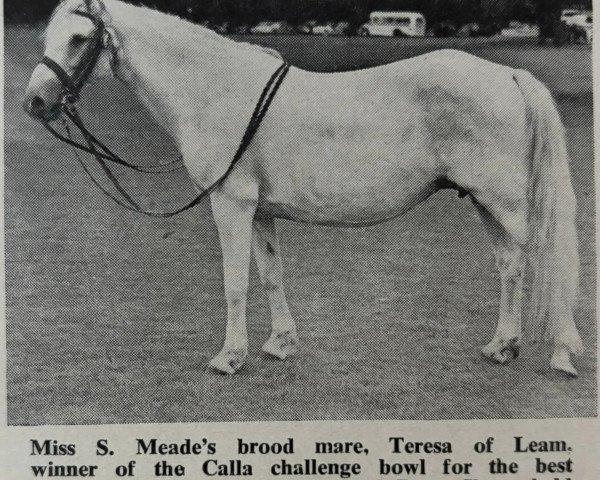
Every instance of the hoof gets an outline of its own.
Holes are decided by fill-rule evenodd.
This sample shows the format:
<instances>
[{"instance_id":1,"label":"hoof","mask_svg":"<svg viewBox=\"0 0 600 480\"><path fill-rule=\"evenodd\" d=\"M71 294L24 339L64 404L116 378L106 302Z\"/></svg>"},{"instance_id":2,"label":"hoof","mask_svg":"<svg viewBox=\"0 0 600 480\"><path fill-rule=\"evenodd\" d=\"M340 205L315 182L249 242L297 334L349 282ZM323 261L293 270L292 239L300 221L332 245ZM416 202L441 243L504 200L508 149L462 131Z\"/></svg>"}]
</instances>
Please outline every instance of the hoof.
<instances>
[{"instance_id":1,"label":"hoof","mask_svg":"<svg viewBox=\"0 0 600 480\"><path fill-rule=\"evenodd\" d=\"M572 364L570 358L570 354L568 349L564 347L556 349L551 359L550 364L551 368L561 371L572 377L578 377L578 372Z\"/></svg>"},{"instance_id":2,"label":"hoof","mask_svg":"<svg viewBox=\"0 0 600 480\"><path fill-rule=\"evenodd\" d=\"M289 330L291 331L279 332L273 332L267 342L263 345L262 350L266 353L279 359L283 360L297 352L298 338L295 331Z\"/></svg>"},{"instance_id":3,"label":"hoof","mask_svg":"<svg viewBox=\"0 0 600 480\"><path fill-rule=\"evenodd\" d=\"M510 360L518 358L520 351L520 339L517 337L513 337L507 340L499 339L494 338L491 342L482 349L482 354L495 362L500 364L504 364L510 361Z\"/></svg>"},{"instance_id":4,"label":"hoof","mask_svg":"<svg viewBox=\"0 0 600 480\"><path fill-rule=\"evenodd\" d=\"M209 366L213 369L221 373L228 374L233 374L242 366L247 355L247 349L237 349L235 350L223 350L215 357L210 361Z\"/></svg>"}]
</instances>

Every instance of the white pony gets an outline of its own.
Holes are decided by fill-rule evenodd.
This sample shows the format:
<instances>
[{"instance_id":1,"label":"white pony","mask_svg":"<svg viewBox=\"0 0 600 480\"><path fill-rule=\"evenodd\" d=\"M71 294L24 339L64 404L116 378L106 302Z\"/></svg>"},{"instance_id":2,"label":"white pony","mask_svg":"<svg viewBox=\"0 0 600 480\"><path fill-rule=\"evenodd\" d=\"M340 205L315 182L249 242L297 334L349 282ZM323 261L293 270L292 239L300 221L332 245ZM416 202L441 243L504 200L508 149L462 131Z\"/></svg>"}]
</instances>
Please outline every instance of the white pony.
<instances>
[{"instance_id":1,"label":"white pony","mask_svg":"<svg viewBox=\"0 0 600 480\"><path fill-rule=\"evenodd\" d=\"M274 217L339 227L360 227L386 221L403 213L441 188L454 188L471 198L491 236L501 277L500 319L494 337L483 349L483 355L503 364L518 355L521 342L521 299L525 263L528 256L534 269L533 320L536 338L552 338L555 344L550 366L576 376L569 354L583 351L573 317L579 266L575 225L576 210L563 128L549 91L528 72L494 64L462 52L445 50L371 69L331 74L314 73L291 67L253 141L228 179L210 197L223 251L225 292L228 312L224 347L209 365L222 372L235 373L247 357L246 302L249 266L253 251L272 312L272 333L262 350L282 360L296 351L298 341L295 323L288 308L282 284L282 267ZM226 39L204 28L153 10L133 6L114 0L64 0L56 10L47 29L45 54L70 73L77 69L82 50L95 32L94 17L105 22L104 48L92 75L112 74L127 84L178 144L189 174L201 189L209 186L227 169L266 82L282 62L272 51ZM40 64L33 73L25 96L25 108L37 118L55 119L63 90L56 73ZM91 19L75 12L91 13Z\"/></svg>"}]
</instances>

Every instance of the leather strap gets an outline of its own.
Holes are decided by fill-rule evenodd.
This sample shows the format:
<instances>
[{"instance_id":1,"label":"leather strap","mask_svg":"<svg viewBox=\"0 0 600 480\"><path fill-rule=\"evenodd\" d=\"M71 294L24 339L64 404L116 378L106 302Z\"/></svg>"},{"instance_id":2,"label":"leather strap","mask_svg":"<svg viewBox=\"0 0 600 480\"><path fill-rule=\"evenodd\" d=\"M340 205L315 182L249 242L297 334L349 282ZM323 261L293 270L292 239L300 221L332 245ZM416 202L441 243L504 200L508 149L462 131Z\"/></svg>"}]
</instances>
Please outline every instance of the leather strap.
<instances>
[{"instance_id":1,"label":"leather strap","mask_svg":"<svg viewBox=\"0 0 600 480\"><path fill-rule=\"evenodd\" d=\"M46 56L45 55L39 63L46 66L58 77L66 91L73 92L77 89L71 78L69 74L56 62L52 59Z\"/></svg>"},{"instance_id":2,"label":"leather strap","mask_svg":"<svg viewBox=\"0 0 600 480\"><path fill-rule=\"evenodd\" d=\"M73 141L68 125L65 121L68 138L61 136L45 121L44 125L53 135L74 147L93 154L107 177L125 201L120 199L100 184L74 149L76 158L93 183L107 196L120 206L128 210L151 217L168 218L183 212L199 204L202 200L213 192L225 182L249 146L260 126L277 92L290 68L290 64L284 63L272 74L263 90L253 112L248 125L234 156L227 169L215 182L185 205L173 211L152 211L143 209L125 192L108 166L105 161L107 159L119 164L131 166L113 154L93 137L85 128L76 110L74 105L64 105L63 110L66 115L81 132L89 147L80 146ZM97 146L103 149L104 153L97 151Z\"/></svg>"}]
</instances>

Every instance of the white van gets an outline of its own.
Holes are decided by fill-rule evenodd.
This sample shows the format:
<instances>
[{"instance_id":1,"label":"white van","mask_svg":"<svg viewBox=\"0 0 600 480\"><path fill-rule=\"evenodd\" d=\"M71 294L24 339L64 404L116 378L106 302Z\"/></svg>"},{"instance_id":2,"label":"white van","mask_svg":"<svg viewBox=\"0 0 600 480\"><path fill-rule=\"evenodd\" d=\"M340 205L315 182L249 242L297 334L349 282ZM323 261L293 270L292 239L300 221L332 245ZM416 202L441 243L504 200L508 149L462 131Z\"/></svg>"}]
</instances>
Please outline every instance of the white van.
<instances>
[{"instance_id":1,"label":"white van","mask_svg":"<svg viewBox=\"0 0 600 480\"><path fill-rule=\"evenodd\" d=\"M585 33L585 38L588 43L592 43L593 31L593 15L591 10L566 9L562 10L560 20L569 27L577 27Z\"/></svg>"},{"instance_id":2,"label":"white van","mask_svg":"<svg viewBox=\"0 0 600 480\"><path fill-rule=\"evenodd\" d=\"M398 37L402 36L421 37L425 35L425 18L421 13L413 12L395 12L375 11L370 14L369 21L363 25L359 30L359 34L367 36L394 36Z\"/></svg>"},{"instance_id":3,"label":"white van","mask_svg":"<svg viewBox=\"0 0 600 480\"><path fill-rule=\"evenodd\" d=\"M593 16L591 12L585 13L576 14L570 17L566 23L571 26L578 27L585 32L585 38L587 43L591 44L593 36Z\"/></svg>"},{"instance_id":4,"label":"white van","mask_svg":"<svg viewBox=\"0 0 600 480\"><path fill-rule=\"evenodd\" d=\"M561 13L560 21L562 21L568 24L569 24L570 18L576 15L578 15L584 13L588 13L578 9L563 9Z\"/></svg>"}]
</instances>

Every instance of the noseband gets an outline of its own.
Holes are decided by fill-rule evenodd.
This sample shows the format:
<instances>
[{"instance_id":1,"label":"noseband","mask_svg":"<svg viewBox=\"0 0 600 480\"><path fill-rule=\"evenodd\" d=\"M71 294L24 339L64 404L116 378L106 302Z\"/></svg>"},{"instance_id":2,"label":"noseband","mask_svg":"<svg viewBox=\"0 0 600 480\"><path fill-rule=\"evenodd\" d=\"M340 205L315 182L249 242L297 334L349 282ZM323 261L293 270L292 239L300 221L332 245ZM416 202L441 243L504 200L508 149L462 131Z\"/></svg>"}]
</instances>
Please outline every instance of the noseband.
<instances>
[{"instance_id":1,"label":"noseband","mask_svg":"<svg viewBox=\"0 0 600 480\"><path fill-rule=\"evenodd\" d=\"M63 87L62 112L80 131L87 144L86 146L73 140L69 126L64 116L62 120L66 131L66 136L59 133L46 121L42 120L44 127L55 137L73 147L76 158L93 183L107 196L125 209L151 217L171 217L195 206L224 183L249 146L257 131L290 67L287 63L283 63L270 77L260 96L238 147L227 169L216 181L186 204L174 211L153 211L142 209L123 188L110 169L106 161L130 168L135 171L147 173L167 173L183 167L182 158L161 165L145 166L131 164L115 154L91 133L84 125L75 105L79 98L81 90L93 71L104 48L104 36L107 28L102 20L87 12L77 11L73 13L93 20L95 27L94 33L82 55L80 64L76 68L72 75L68 74L63 67L45 55L40 62L52 70L60 81ZM92 174L90 169L78 154L77 149L93 155L103 171L121 197L119 198L100 183Z\"/></svg>"},{"instance_id":2,"label":"noseband","mask_svg":"<svg viewBox=\"0 0 600 480\"><path fill-rule=\"evenodd\" d=\"M104 48L104 35L106 30L104 22L99 18L90 13L77 10L74 14L90 19L94 24L95 28L92 36L82 55L81 60L72 75L68 74L65 69L54 60L45 55L39 63L49 67L62 83L64 98L67 103L74 103L78 100L81 90L96 66L101 53Z\"/></svg>"}]
</instances>

